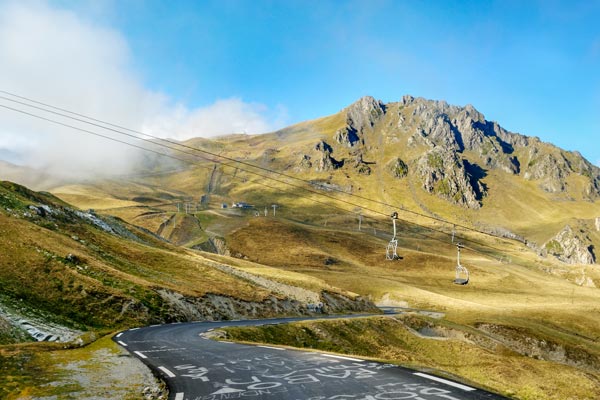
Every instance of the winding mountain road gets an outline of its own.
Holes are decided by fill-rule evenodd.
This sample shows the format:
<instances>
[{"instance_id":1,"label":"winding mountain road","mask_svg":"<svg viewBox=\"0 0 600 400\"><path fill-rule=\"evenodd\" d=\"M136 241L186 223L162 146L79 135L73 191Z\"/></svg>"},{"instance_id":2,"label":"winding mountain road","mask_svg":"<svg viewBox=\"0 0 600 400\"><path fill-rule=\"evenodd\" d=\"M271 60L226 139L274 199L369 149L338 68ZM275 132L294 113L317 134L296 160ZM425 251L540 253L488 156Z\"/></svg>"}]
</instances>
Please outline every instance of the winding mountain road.
<instances>
[{"instance_id":1,"label":"winding mountain road","mask_svg":"<svg viewBox=\"0 0 600 400\"><path fill-rule=\"evenodd\" d=\"M112 338L163 377L169 387L171 400L279 399L292 400L371 400L390 399L437 400L459 400L506 399L504 397L456 382L401 367L344 356L265 346L244 345L204 338L201 334L216 328L231 326L251 326L283 323L302 320L307 318L283 318L281 319L182 323L136 328L118 333Z\"/></svg>"}]
</instances>

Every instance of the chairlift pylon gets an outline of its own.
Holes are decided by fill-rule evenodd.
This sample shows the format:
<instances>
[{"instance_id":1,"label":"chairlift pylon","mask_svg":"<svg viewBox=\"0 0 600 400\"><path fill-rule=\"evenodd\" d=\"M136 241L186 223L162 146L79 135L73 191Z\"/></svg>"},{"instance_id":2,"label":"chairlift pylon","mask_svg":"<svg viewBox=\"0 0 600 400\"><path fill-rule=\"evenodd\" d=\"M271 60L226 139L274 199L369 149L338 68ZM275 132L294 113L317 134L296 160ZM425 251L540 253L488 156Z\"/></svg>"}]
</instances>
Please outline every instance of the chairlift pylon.
<instances>
[{"instance_id":1,"label":"chairlift pylon","mask_svg":"<svg viewBox=\"0 0 600 400\"><path fill-rule=\"evenodd\" d=\"M386 249L386 259L389 260L395 260L400 258L397 254L397 247L398 243L396 237L396 221L398 218L398 213L394 212L391 216L393 224L393 237L388 244L387 248Z\"/></svg>"},{"instance_id":2,"label":"chairlift pylon","mask_svg":"<svg viewBox=\"0 0 600 400\"><path fill-rule=\"evenodd\" d=\"M469 272L465 267L460 264L460 249L464 246L460 243L457 243L457 263L455 273L455 278L453 283L459 285L467 285L469 281Z\"/></svg>"}]
</instances>

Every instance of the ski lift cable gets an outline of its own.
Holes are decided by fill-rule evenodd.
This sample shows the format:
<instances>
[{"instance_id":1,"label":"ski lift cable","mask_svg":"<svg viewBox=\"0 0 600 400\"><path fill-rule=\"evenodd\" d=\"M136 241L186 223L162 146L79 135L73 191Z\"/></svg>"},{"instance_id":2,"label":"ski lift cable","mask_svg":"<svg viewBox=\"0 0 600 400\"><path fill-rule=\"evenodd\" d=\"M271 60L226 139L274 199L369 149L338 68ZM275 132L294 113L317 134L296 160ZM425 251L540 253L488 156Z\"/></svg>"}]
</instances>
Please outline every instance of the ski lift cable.
<instances>
[{"instance_id":1,"label":"ski lift cable","mask_svg":"<svg viewBox=\"0 0 600 400\"><path fill-rule=\"evenodd\" d=\"M222 162L159 143L130 134L108 127L91 122L89 121L94 121L148 137L198 152L209 154L215 157L222 158L236 163L237 168L248 173L256 175L263 178L268 179L318 195L359 207L359 205L319 192L270 177L251 171L237 167L237 165L241 164L256 168L310 184L309 181L286 174L239 160L236 160L225 156L166 139L161 138L145 133L127 128L68 110L54 106L1 90L0 92L57 110L82 117L91 120L87 121L67 115L2 96L0 98L2 99L74 120L88 124L139 140L147 141L155 145L163 147L196 157L200 157L206 160L223 165L231 165ZM337 188L331 188L335 191L390 207L394 207L392 205L351 193L347 193ZM465 229L483 234L499 239L503 238L482 231L457 224L453 224L454 229L458 226ZM405 211L438 221L450 224L451 222L435 217L402 209ZM491 247L489 245L470 239L465 239L482 246ZM385 215L385 213L364 208L381 215ZM494 248L498 251L502 250Z\"/></svg>"},{"instance_id":2,"label":"ski lift cable","mask_svg":"<svg viewBox=\"0 0 600 400\"><path fill-rule=\"evenodd\" d=\"M182 158L128 142L109 136L58 121L22 110L0 104L0 107L52 123L59 125L85 133L99 137L155 154L191 164L193 164L205 169L211 169L212 167L204 165L198 162ZM430 227L425 226L408 220L397 218L399 220L409 225L447 235L446 232ZM348 213L351 211L336 205L317 200L313 198L308 198L313 202ZM278 191L287 193L291 192L257 181L253 181L253 183ZM444 240L427 235L420 232L412 232L419 235L419 236L444 243L447 243ZM387 216L387 214L365 207L361 207L365 210L378 214ZM223 172L223 174L239 180L243 180L243 178L239 177ZM350 205L356 206L355 204L339 199L333 199ZM381 221L363 214L365 218L379 222ZM172 203L163 203L157 206L176 204L180 202L174 202Z\"/></svg>"},{"instance_id":3,"label":"ski lift cable","mask_svg":"<svg viewBox=\"0 0 600 400\"><path fill-rule=\"evenodd\" d=\"M212 167L204 165L196 161L193 161L178 157L131 143L98 133L58 121L4 105L0 103L0 107L20 113L62 126L89 134L139 149L145 151L195 165L205 169L212 169ZM311 198L309 200L322 205L337 209L347 213L351 212L351 211L330 203L328 203ZM260 185L270 189L291 194L291 192L269 185L259 181L252 181L252 183ZM238 177L234 175L223 172L224 175L243 181L244 177ZM364 208L374 213L385 215L385 213ZM175 204L180 202L174 202L172 203L162 203L156 206ZM343 200L333 199L343 202ZM410 221L406 221L407 223L411 223ZM232 165L226 165L230 167Z\"/></svg>"},{"instance_id":4,"label":"ski lift cable","mask_svg":"<svg viewBox=\"0 0 600 400\"><path fill-rule=\"evenodd\" d=\"M226 163L193 153L182 149L178 149L171 146L155 142L151 140L142 138L138 136L107 127L94 123L49 110L17 101L8 99L8 100L43 111L81 122L119 134L139 140L148 142L158 146L183 153L195 157L199 157L211 162L217 163L223 165L232 166ZM252 171L240 168L236 166L235 168L262 178L268 179L276 182L334 200L342 202L355 207L361 207L361 205L331 196L311 189L274 178ZM64 125L74 129L90 132L59 121L54 120L3 105L2 107L51 122ZM362 207L372 212L382 215L388 215L383 212ZM96 135L106 138L108 136L100 135ZM7 99L7 98L0 96L0 99Z\"/></svg>"},{"instance_id":5,"label":"ski lift cable","mask_svg":"<svg viewBox=\"0 0 600 400\"><path fill-rule=\"evenodd\" d=\"M0 104L0 107L49 122L60 125L89 134L110 140L159 155L167 157L188 163L194 164L205 169L213 168L197 162L178 157L131 143L65 123L22 110ZM354 203L318 192L269 177L226 164L217 162L219 164L242 170L249 173L290 186L309 192L313 194L326 197L355 207L359 207L376 214L388 216L386 213L366 207L362 207ZM399 219L408 224L446 235L449 233L432 227L428 227L405 219ZM335 205L310 198L311 201L346 212L350 211ZM116 133L125 135L134 139L156 144L156 143L148 139L140 138L134 135L127 134L111 129L110 130ZM480 243L471 239L465 238L464 239L485 247L502 252L503 250L486 244ZM160 145L163 147L201 158L205 159L207 158L165 145ZM268 185L262 182L254 181L252 182L268 188L288 193L291 192ZM420 236L443 242L442 240L419 233ZM223 174L236 178L237 176L223 172ZM476 251L486 255L486 253L473 249L471 250ZM107 128L97 125L95 125L100 128L105 129ZM216 161L208 159L208 161L214 162Z\"/></svg>"},{"instance_id":6,"label":"ski lift cable","mask_svg":"<svg viewBox=\"0 0 600 400\"><path fill-rule=\"evenodd\" d=\"M213 156L278 175L305 183L310 184L307 180L298 177L240 160L236 160L232 158L171 140L152 135L147 133L125 127L95 118L63 108L58 107L26 97L15 94L4 90L0 90L1 93L30 102L74 115L115 128L138 134L198 152L201 152ZM505 240L508 239L480 230L459 224L453 223L445 219L421 213L411 210L407 210L400 206L401 211L429 219L448 224L452 224L457 227L499 239ZM331 188L331 190L349 196L351 196L377 204L394 209L398 207L382 201L368 198L368 197L352 193L347 193L340 189L336 188ZM47 112L53 112L35 106L2 96L0 98L27 106L37 108ZM62 114L58 114L68 118L74 118ZM105 130L110 128L99 126ZM79 121L92 124L89 121Z\"/></svg>"},{"instance_id":7,"label":"ski lift cable","mask_svg":"<svg viewBox=\"0 0 600 400\"><path fill-rule=\"evenodd\" d=\"M96 124L92 124L99 128L108 130L139 140L197 157L226 166L242 170L242 171L314 194L320 196L355 207L359 207L375 214L388 216L386 213L332 196L270 177L207 158L196 154L162 144L158 144L151 140L128 134ZM178 157L121 140L59 121L32 113L27 111L0 104L0 107L52 123L123 144L142 150L188 163L194 164L202 168L207 169L213 168L202 164L197 161L193 161ZM405 219L399 219L408 224L446 235L450 235L448 233L432 227L428 227ZM464 239L476 244L498 251L503 252L504 250L471 239L465 238ZM341 210L345 212L352 212L341 207L310 198L311 201ZM275 190L291 193L280 188L273 187L262 182L253 181L253 183ZM90 124L89 122L77 119L37 107L31 106L32 107ZM420 234L420 236L427 237L434 240L443 241L439 239ZM236 178L235 175L225 173L223 174ZM475 249L471 250L486 254Z\"/></svg>"}]
</instances>

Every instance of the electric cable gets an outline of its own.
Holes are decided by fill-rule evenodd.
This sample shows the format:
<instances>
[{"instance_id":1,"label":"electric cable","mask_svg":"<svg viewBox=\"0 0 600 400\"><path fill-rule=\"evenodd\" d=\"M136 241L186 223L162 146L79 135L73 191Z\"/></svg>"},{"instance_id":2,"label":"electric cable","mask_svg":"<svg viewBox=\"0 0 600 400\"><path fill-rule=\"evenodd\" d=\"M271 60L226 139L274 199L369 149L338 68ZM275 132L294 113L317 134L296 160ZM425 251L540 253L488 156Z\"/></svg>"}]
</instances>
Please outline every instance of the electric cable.
<instances>
[{"instance_id":1,"label":"electric cable","mask_svg":"<svg viewBox=\"0 0 600 400\"><path fill-rule=\"evenodd\" d=\"M79 113L55 106L2 90L0 92L21 99L37 104L84 118L113 127L144 136L195 151L204 153L236 163L261 170L311 185L311 182L298 177L240 160L236 160L232 158L175 141L158 137L153 135L108 122ZM348 193L333 186L330 190L377 204L404 212L447 224L454 225L463 229L496 238L496 239L518 241L518 240L499 236L477 229L460 224L455 223L441 218L406 209L392 205L388 203L366 197L358 194ZM47 112L53 111L43 109L2 96L0 98L31 107L37 108ZM76 120L86 123L94 124L74 118ZM57 114L64 117L73 118L62 114Z\"/></svg>"},{"instance_id":2,"label":"electric cable","mask_svg":"<svg viewBox=\"0 0 600 400\"><path fill-rule=\"evenodd\" d=\"M356 207L387 217L386 213L351 202L310 189L296 185L235 166L192 153L140 137L76 118L71 117L24 103L13 100L0 96L0 98L11 101L43 111L48 112L64 117L88 124L139 140L196 157L202 158L208 161L238 169L248 173L305 191L316 195L325 197L351 206ZM172 158L184 162L189 162L189 160L181 158L150 149L81 128L22 110L0 104L3 108L66 127L137 148L141 150L151 152L155 154ZM449 233L430 227L425 226L405 219L400 219L405 223L447 235L451 235ZM462 238L475 244L492 249L496 251L503 252L503 250L468 238ZM338 209L347 213L351 211L339 207L310 198L311 201ZM274 190L284 191L282 189L267 185L261 182L254 181L252 182ZM206 169L210 169L211 167L203 165L197 162L191 162L191 163ZM422 236L430 239L442 241L439 239L427 236L420 233L416 233ZM484 254L483 252L470 248L470 250ZM216 155L216 157L225 158L224 156ZM239 160L229 159L237 163ZM473 231L480 232L473 229L468 229ZM450 222L439 219L439 221ZM495 238L499 237L491 234ZM226 175L232 175L222 172ZM454 224L456 226L462 227L462 226Z\"/></svg>"}]
</instances>

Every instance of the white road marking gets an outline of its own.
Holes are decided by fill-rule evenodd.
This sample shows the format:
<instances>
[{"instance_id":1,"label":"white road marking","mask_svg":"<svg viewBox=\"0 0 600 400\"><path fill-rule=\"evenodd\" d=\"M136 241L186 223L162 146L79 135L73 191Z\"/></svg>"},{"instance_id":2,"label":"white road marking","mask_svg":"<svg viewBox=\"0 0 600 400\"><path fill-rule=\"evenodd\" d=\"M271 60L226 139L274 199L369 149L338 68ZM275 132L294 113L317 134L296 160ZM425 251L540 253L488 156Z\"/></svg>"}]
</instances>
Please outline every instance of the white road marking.
<instances>
[{"instance_id":1,"label":"white road marking","mask_svg":"<svg viewBox=\"0 0 600 400\"><path fill-rule=\"evenodd\" d=\"M228 341L220 341L221 343L234 344L234 342Z\"/></svg>"},{"instance_id":2,"label":"white road marking","mask_svg":"<svg viewBox=\"0 0 600 400\"><path fill-rule=\"evenodd\" d=\"M137 330L141 328L137 327L135 328L128 329L131 331Z\"/></svg>"},{"instance_id":3,"label":"white road marking","mask_svg":"<svg viewBox=\"0 0 600 400\"><path fill-rule=\"evenodd\" d=\"M333 358L346 360L360 362L364 362L364 360L360 359L336 355L321 353L319 354L322 356Z\"/></svg>"},{"instance_id":4,"label":"white road marking","mask_svg":"<svg viewBox=\"0 0 600 400\"><path fill-rule=\"evenodd\" d=\"M139 356L139 357L144 359L148 358L148 357L139 351L135 351L133 352Z\"/></svg>"},{"instance_id":5,"label":"white road marking","mask_svg":"<svg viewBox=\"0 0 600 400\"><path fill-rule=\"evenodd\" d=\"M222 387L224 388L220 389L210 395L224 394L235 393L244 392L244 390L231 388L227 387Z\"/></svg>"},{"instance_id":6,"label":"white road marking","mask_svg":"<svg viewBox=\"0 0 600 400\"><path fill-rule=\"evenodd\" d=\"M180 393L176 393L175 398L175 400L184 400L184 393L182 392L178 392Z\"/></svg>"},{"instance_id":7,"label":"white road marking","mask_svg":"<svg viewBox=\"0 0 600 400\"><path fill-rule=\"evenodd\" d=\"M283 351L287 350L285 348L271 347L273 346L258 345L260 346L256 346L258 347L270 349Z\"/></svg>"},{"instance_id":8,"label":"white road marking","mask_svg":"<svg viewBox=\"0 0 600 400\"><path fill-rule=\"evenodd\" d=\"M118 341L118 343L125 347L127 347L127 344L122 341Z\"/></svg>"},{"instance_id":9,"label":"white road marking","mask_svg":"<svg viewBox=\"0 0 600 400\"><path fill-rule=\"evenodd\" d=\"M455 387L461 389L465 391L472 391L477 390L477 389L458 383L441 378L429 375L424 373L416 372L417 373L413 373L413 374L424 378L443 383L447 385Z\"/></svg>"},{"instance_id":10,"label":"white road marking","mask_svg":"<svg viewBox=\"0 0 600 400\"><path fill-rule=\"evenodd\" d=\"M117 338L121 336L123 333L122 332L116 335Z\"/></svg>"},{"instance_id":11,"label":"white road marking","mask_svg":"<svg viewBox=\"0 0 600 400\"><path fill-rule=\"evenodd\" d=\"M176 377L176 375L168 369L167 368L163 366L159 366L158 369L160 369L162 371L170 378Z\"/></svg>"}]
</instances>

